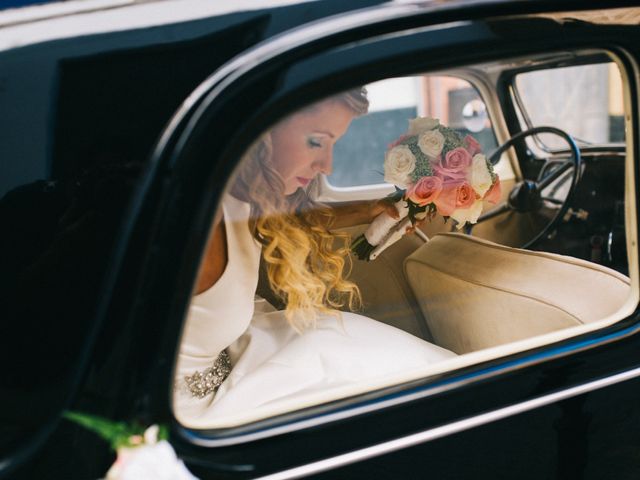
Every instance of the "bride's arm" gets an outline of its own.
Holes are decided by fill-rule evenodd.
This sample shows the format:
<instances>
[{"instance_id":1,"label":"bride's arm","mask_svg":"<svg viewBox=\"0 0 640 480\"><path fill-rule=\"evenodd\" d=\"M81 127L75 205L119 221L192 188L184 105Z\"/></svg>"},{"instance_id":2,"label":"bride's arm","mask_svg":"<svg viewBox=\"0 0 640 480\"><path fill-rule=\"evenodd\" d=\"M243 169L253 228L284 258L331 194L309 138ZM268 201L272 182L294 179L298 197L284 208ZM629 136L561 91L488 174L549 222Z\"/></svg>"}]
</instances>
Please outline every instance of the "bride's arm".
<instances>
[{"instance_id":1,"label":"bride's arm","mask_svg":"<svg viewBox=\"0 0 640 480\"><path fill-rule=\"evenodd\" d=\"M387 198L382 199L357 201L334 203L329 205L334 214L334 218L329 228L344 228L352 226L371 223L378 215L385 211L395 219L398 215L397 211L391 202Z\"/></svg>"},{"instance_id":2,"label":"bride's arm","mask_svg":"<svg viewBox=\"0 0 640 480\"><path fill-rule=\"evenodd\" d=\"M188 379L200 374L213 366L220 352L216 344L210 342L211 335L215 335L215 321L206 305L195 305L192 301L185 324L179 349L175 371L175 379L174 406L179 419L183 422L192 422L202 414L202 409L209 405L212 399L210 395L202 397L193 392ZM225 225L222 219L222 215L217 215L198 272L195 293L199 294L211 288L220 278L225 270L228 258Z\"/></svg>"},{"instance_id":3,"label":"bride's arm","mask_svg":"<svg viewBox=\"0 0 640 480\"><path fill-rule=\"evenodd\" d=\"M196 283L196 295L212 287L222 275L226 266L227 260L227 250L225 226L221 215L218 215L214 222L214 226L205 251L200 267Z\"/></svg>"}]
</instances>

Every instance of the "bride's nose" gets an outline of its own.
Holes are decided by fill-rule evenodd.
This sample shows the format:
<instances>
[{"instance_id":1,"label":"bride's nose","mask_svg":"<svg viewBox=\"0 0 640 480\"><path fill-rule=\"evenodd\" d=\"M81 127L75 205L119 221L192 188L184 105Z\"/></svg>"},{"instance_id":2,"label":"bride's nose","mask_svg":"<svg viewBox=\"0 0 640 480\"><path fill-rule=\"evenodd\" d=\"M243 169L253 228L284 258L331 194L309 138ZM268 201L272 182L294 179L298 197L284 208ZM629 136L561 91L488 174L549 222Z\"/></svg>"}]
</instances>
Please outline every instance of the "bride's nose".
<instances>
[{"instance_id":1,"label":"bride's nose","mask_svg":"<svg viewBox=\"0 0 640 480\"><path fill-rule=\"evenodd\" d=\"M332 167L333 159L332 151L327 151L317 158L314 163L313 166L316 173L321 173L325 175L330 175L332 171Z\"/></svg>"}]
</instances>

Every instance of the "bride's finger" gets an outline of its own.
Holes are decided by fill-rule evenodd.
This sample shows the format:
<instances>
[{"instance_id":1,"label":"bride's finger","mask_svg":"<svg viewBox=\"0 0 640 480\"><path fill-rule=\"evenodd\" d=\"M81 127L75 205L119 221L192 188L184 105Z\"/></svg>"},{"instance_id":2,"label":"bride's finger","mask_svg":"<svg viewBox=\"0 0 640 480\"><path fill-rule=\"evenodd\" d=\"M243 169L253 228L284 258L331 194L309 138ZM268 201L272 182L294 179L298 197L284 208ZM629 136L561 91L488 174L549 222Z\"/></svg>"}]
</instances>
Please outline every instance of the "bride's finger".
<instances>
[{"instance_id":1,"label":"bride's finger","mask_svg":"<svg viewBox=\"0 0 640 480\"><path fill-rule=\"evenodd\" d=\"M401 217L400 216L394 204L390 204L385 202L384 206L385 208L385 212L393 218L395 219L399 219Z\"/></svg>"},{"instance_id":2,"label":"bride's finger","mask_svg":"<svg viewBox=\"0 0 640 480\"><path fill-rule=\"evenodd\" d=\"M374 202L373 212L377 212L376 215L383 212L390 216L391 218L399 220L400 216L394 203L392 199L386 198L382 198Z\"/></svg>"},{"instance_id":3,"label":"bride's finger","mask_svg":"<svg viewBox=\"0 0 640 480\"><path fill-rule=\"evenodd\" d=\"M415 232L417 228L421 226L426 222L426 218L416 218L414 223L406 228L406 234L410 234Z\"/></svg>"},{"instance_id":4,"label":"bride's finger","mask_svg":"<svg viewBox=\"0 0 640 480\"><path fill-rule=\"evenodd\" d=\"M382 213L385 213L389 216L394 219L399 219L399 215L397 210L393 202L386 198L382 198L374 201L370 203L370 215L373 219Z\"/></svg>"}]
</instances>

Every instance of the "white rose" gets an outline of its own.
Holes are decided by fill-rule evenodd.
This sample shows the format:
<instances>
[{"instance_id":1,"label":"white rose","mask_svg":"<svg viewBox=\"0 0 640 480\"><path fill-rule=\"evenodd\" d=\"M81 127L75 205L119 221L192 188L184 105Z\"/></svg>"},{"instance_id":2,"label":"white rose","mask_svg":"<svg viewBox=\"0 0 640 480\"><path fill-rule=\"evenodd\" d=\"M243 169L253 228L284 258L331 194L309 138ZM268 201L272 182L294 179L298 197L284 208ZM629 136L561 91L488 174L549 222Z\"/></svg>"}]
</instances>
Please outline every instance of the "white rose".
<instances>
[{"instance_id":1,"label":"white rose","mask_svg":"<svg viewBox=\"0 0 640 480\"><path fill-rule=\"evenodd\" d=\"M469 178L470 184L474 190L480 197L484 197L485 193L492 187L492 179L487 163L485 155L477 154L473 157Z\"/></svg>"},{"instance_id":2,"label":"white rose","mask_svg":"<svg viewBox=\"0 0 640 480\"><path fill-rule=\"evenodd\" d=\"M396 185L401 188L407 188L411 181L410 174L415 170L416 160L410 149L405 145L399 145L388 151L385 156L384 167L384 180L389 183Z\"/></svg>"},{"instance_id":3,"label":"white rose","mask_svg":"<svg viewBox=\"0 0 640 480\"><path fill-rule=\"evenodd\" d=\"M418 135L427 131L432 130L438 126L439 126L439 120L434 118L426 117L418 117L409 121L408 135Z\"/></svg>"},{"instance_id":4,"label":"white rose","mask_svg":"<svg viewBox=\"0 0 640 480\"><path fill-rule=\"evenodd\" d=\"M418 145L420 149L423 153L429 157L434 158L438 156L442 151L444 144L445 140L443 135L439 131L435 130L431 130L426 132L419 136L418 141Z\"/></svg>"},{"instance_id":5,"label":"white rose","mask_svg":"<svg viewBox=\"0 0 640 480\"><path fill-rule=\"evenodd\" d=\"M168 442L163 440L155 444L144 444L140 446L119 448L116 461L107 473L106 480L198 480L187 469L182 461L178 459L172 447Z\"/></svg>"},{"instance_id":6,"label":"white rose","mask_svg":"<svg viewBox=\"0 0 640 480\"><path fill-rule=\"evenodd\" d=\"M469 208L465 209L457 209L449 216L458 222L457 228L460 229L468 222L474 224L476 223L478 218L482 212L483 205L482 200L476 200Z\"/></svg>"}]
</instances>

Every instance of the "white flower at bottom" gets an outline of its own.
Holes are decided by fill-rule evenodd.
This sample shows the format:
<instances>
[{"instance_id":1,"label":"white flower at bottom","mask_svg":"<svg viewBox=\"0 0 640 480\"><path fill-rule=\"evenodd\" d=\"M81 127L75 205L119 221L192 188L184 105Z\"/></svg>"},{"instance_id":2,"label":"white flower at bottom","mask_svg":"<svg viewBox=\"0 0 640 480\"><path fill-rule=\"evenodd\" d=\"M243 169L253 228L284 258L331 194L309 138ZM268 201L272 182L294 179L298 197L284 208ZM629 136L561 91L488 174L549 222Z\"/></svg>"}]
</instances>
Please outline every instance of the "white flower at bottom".
<instances>
[{"instance_id":1,"label":"white flower at bottom","mask_svg":"<svg viewBox=\"0 0 640 480\"><path fill-rule=\"evenodd\" d=\"M493 182L487 163L485 155L481 154L475 154L472 161L469 178L470 183L475 192L482 198L491 187Z\"/></svg>"},{"instance_id":2,"label":"white flower at bottom","mask_svg":"<svg viewBox=\"0 0 640 480\"><path fill-rule=\"evenodd\" d=\"M411 181L410 174L415 170L416 160L409 147L405 145L399 145L388 151L385 156L384 167L384 180L389 183L396 185L401 188L407 188Z\"/></svg>"},{"instance_id":3,"label":"white flower at bottom","mask_svg":"<svg viewBox=\"0 0 640 480\"><path fill-rule=\"evenodd\" d=\"M472 223L472 224L476 223L478 218L482 212L483 203L482 200L476 200L469 208L463 209L457 209L449 216L458 222L457 227L459 230L464 226L466 222Z\"/></svg>"},{"instance_id":4,"label":"white flower at bottom","mask_svg":"<svg viewBox=\"0 0 640 480\"><path fill-rule=\"evenodd\" d=\"M198 480L187 469L182 461L176 456L175 452L169 443L164 440L154 444L145 444L135 447L124 447L118 449L116 461L107 473L105 480Z\"/></svg>"}]
</instances>

